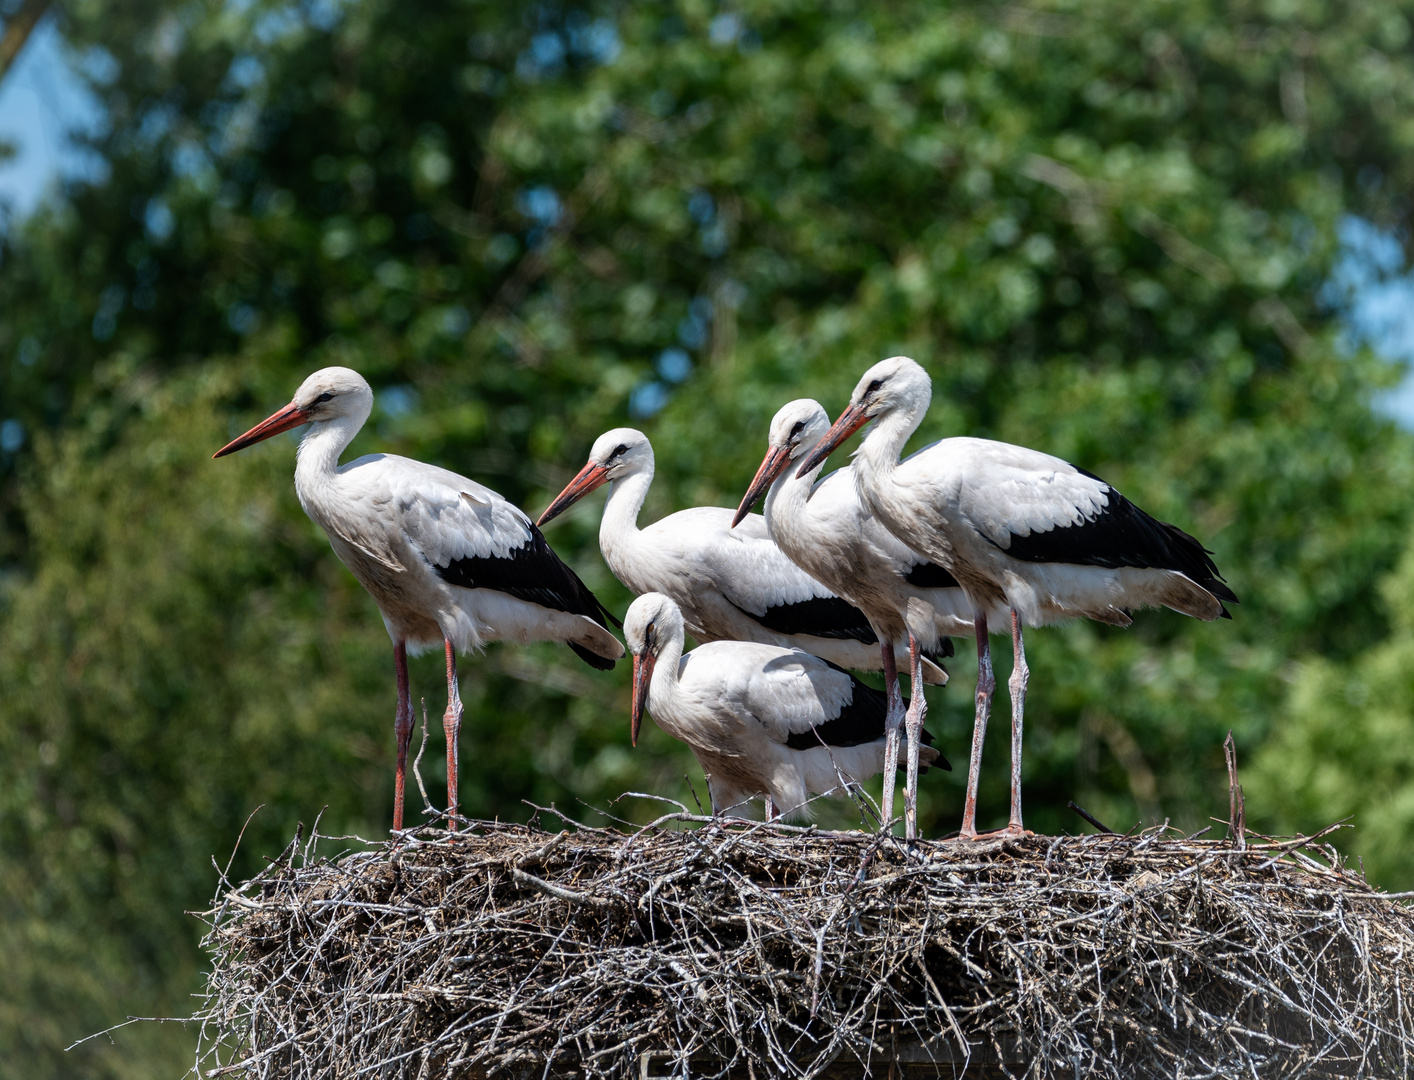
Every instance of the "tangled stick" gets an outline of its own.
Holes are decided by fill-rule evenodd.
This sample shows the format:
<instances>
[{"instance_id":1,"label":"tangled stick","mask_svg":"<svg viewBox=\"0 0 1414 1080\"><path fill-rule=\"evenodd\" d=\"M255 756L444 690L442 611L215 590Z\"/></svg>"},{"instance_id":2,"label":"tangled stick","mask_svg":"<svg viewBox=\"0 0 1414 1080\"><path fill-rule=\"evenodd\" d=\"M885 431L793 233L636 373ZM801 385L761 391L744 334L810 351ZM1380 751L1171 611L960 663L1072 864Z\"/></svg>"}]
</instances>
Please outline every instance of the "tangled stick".
<instances>
[{"instance_id":1,"label":"tangled stick","mask_svg":"<svg viewBox=\"0 0 1414 1080\"><path fill-rule=\"evenodd\" d=\"M200 1074L258 1078L648 1075L646 1053L655 1075L812 1077L848 1065L886 1076L910 1061L968 1063L968 1076L1213 1077L1408 1076L1414 1043L1414 912L1371 889L1316 838L1203 841L1162 829L1135 834L907 844L890 837L751 823L731 826L684 811L635 832L593 828L563 819L573 832L479 821L456 836L428 827L334 860L282 859L246 885L224 888L207 916L213 967L201 1012ZM951 1075L953 1066L929 1064L921 1075Z\"/></svg>"}]
</instances>

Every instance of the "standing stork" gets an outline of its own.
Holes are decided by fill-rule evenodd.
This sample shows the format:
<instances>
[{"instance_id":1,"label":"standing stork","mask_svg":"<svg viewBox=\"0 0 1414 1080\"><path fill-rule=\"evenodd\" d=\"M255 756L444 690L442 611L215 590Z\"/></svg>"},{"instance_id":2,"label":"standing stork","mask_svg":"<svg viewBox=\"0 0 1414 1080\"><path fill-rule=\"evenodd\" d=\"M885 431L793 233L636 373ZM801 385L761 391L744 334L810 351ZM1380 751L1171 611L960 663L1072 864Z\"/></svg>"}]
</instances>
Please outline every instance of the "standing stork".
<instances>
[{"instance_id":1,"label":"standing stork","mask_svg":"<svg viewBox=\"0 0 1414 1080\"><path fill-rule=\"evenodd\" d=\"M885 821L892 820L898 727L904 713L894 660L893 643L908 640L911 662L921 652L951 651L948 635L971 636L974 628L970 602L952 575L901 542L862 504L849 466L817 481L824 459L803 475L790 466L814 449L831 425L824 408L815 400L799 399L781 407L771 422L767 454L738 508L734 523L740 522L764 492L764 517L771 537L790 560L862 610L881 642L889 706L882 800ZM916 767L906 778L904 804L906 837L917 837ZM921 686L915 686L911 705L920 727L926 712Z\"/></svg>"},{"instance_id":2,"label":"standing stork","mask_svg":"<svg viewBox=\"0 0 1414 1080\"><path fill-rule=\"evenodd\" d=\"M855 482L862 502L903 542L949 569L972 604L979 661L977 703L962 835L975 838L976 798L982 746L995 686L987 637L987 611L995 607L1009 607L1013 641L1011 810L1007 832L1021 834L1020 766L1023 713L1028 677L1022 635L1023 624L1042 625L1081 616L1121 627L1131 624L1130 608L1160 605L1207 621L1230 616L1223 603L1238 600L1199 541L1176 526L1154 520L1097 476L1053 456L1005 443L963 437L940 440L900 461L901 448L919 425L931 399L931 381L921 366L907 357L895 357L876 364L861 377L848 405L798 471L806 474L861 426L875 422L854 457ZM917 751L910 717L910 755Z\"/></svg>"},{"instance_id":3,"label":"standing stork","mask_svg":"<svg viewBox=\"0 0 1414 1080\"><path fill-rule=\"evenodd\" d=\"M666 595L650 592L636 598L625 616L624 633L634 659L630 738L635 746L645 706L662 729L690 746L706 773L715 815L758 795L765 798L765 818L807 816L810 792L829 794L870 778L886 766L885 696L836 666L800 650L742 641L712 641L684 654L685 626L680 607ZM921 752L926 763L951 767L930 745Z\"/></svg>"},{"instance_id":4,"label":"standing stork","mask_svg":"<svg viewBox=\"0 0 1414 1080\"><path fill-rule=\"evenodd\" d=\"M640 530L636 521L654 476L654 455L647 436L633 428L617 428L602 434L592 446L588 461L536 522L541 527L607 481L611 485L598 532L602 556L617 579L638 596L652 591L668 595L679 605L687 629L699 643L723 640L753 641L806 651L847 668L876 671L882 666L877 637L864 614L786 558L771 539L762 516L752 515L738 528L732 529L733 511L723 507L697 507L676 512ZM945 683L947 673L925 658L923 679L936 684Z\"/></svg>"},{"instance_id":5,"label":"standing stork","mask_svg":"<svg viewBox=\"0 0 1414 1080\"><path fill-rule=\"evenodd\" d=\"M488 641L562 641L595 668L608 671L625 651L603 621L609 613L571 569L558 559L530 518L491 489L447 470L396 455L372 454L339 466L339 457L367 420L374 400L369 384L355 370L332 366L309 375L286 406L218 451L217 459L302 424L311 424L298 449L294 488L307 515L325 530L335 553L376 601L394 646L398 701L395 723L397 750L393 830L402 829L406 758L413 722L406 657L440 644L445 651L449 697L444 722L447 747L448 815L453 828L457 803L457 738L462 717L455 654L477 649Z\"/></svg>"}]
</instances>

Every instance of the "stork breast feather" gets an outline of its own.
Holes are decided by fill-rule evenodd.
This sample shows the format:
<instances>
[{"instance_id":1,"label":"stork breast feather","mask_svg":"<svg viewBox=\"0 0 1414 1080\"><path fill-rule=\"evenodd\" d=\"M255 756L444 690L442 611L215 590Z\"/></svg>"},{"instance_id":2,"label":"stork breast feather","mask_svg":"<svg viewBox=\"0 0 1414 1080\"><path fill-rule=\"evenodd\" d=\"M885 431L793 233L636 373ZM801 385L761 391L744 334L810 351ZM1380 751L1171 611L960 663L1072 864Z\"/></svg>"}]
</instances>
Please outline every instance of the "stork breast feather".
<instances>
[{"instance_id":1,"label":"stork breast feather","mask_svg":"<svg viewBox=\"0 0 1414 1080\"><path fill-rule=\"evenodd\" d=\"M406 568L396 555L391 540L395 533L396 525L392 520L387 505L374 500L375 513L370 520L361 520L354 514L346 520L335 514L323 515L319 521L327 531L371 560L397 573L405 572Z\"/></svg>"},{"instance_id":2,"label":"stork breast feather","mask_svg":"<svg viewBox=\"0 0 1414 1080\"><path fill-rule=\"evenodd\" d=\"M358 550L372 560L397 573L406 572L406 568L397 558L390 547L385 541L368 537L360 539L350 534L354 531L335 528L334 530L341 540Z\"/></svg>"}]
</instances>

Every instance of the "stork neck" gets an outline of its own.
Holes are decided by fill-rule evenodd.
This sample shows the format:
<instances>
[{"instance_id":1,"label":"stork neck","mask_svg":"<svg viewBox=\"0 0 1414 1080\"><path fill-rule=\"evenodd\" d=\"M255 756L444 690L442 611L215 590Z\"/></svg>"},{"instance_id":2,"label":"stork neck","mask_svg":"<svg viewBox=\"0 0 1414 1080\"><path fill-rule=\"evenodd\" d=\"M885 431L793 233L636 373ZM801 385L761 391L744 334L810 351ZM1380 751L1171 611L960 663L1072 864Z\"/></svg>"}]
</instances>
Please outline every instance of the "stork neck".
<instances>
[{"instance_id":1,"label":"stork neck","mask_svg":"<svg viewBox=\"0 0 1414 1080\"><path fill-rule=\"evenodd\" d=\"M682 623L678 622L674 630L666 634L655 664L650 688L654 695L663 698L670 698L676 695L679 685L679 668L685 645L685 629Z\"/></svg>"},{"instance_id":2,"label":"stork neck","mask_svg":"<svg viewBox=\"0 0 1414 1080\"><path fill-rule=\"evenodd\" d=\"M346 416L313 423L299 445L295 475L297 489L302 492L316 488L337 473L339 458L362 426L362 422Z\"/></svg>"},{"instance_id":3,"label":"stork neck","mask_svg":"<svg viewBox=\"0 0 1414 1080\"><path fill-rule=\"evenodd\" d=\"M922 407L899 407L889 411L874 422L854 456L854 467L857 490L864 505L872 507L870 492L879 485L891 483L904 445L920 424L926 407L925 403Z\"/></svg>"},{"instance_id":4,"label":"stork neck","mask_svg":"<svg viewBox=\"0 0 1414 1080\"><path fill-rule=\"evenodd\" d=\"M601 521L599 535L601 552L612 568L618 573L614 563L615 556L637 541L640 534L637 520L654 475L652 462L646 468L611 481Z\"/></svg>"},{"instance_id":5,"label":"stork neck","mask_svg":"<svg viewBox=\"0 0 1414 1080\"><path fill-rule=\"evenodd\" d=\"M811 493L824 463L800 478L796 477L796 467L793 461L774 480L764 500L763 509L769 531L773 541L779 546L790 546L791 538L806 510Z\"/></svg>"}]
</instances>

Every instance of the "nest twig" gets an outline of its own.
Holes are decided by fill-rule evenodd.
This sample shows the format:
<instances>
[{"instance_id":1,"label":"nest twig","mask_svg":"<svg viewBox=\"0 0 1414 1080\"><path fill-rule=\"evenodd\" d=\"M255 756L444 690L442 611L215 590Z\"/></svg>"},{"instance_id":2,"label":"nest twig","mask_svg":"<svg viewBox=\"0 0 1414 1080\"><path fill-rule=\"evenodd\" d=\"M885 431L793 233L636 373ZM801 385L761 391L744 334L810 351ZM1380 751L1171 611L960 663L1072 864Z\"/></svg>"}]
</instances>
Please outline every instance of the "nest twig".
<instances>
[{"instance_id":1,"label":"nest twig","mask_svg":"<svg viewBox=\"0 0 1414 1080\"><path fill-rule=\"evenodd\" d=\"M453 836L432 827L336 860L298 859L298 844L254 880L217 895L206 943L215 959L201 1020L200 1074L257 1078L694 1075L745 1076L899 1075L918 1061L933 1075L1045 1077L1408 1076L1414 1043L1414 913L1374 891L1316 839L1200 841L1164 829L1135 834L907 845L890 837L755 825L726 827L677 813L635 833L586 827L552 834L533 827L483 822Z\"/></svg>"}]
</instances>

